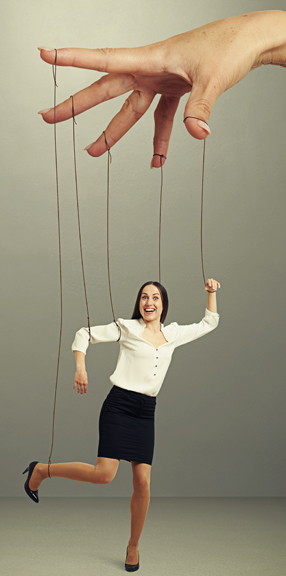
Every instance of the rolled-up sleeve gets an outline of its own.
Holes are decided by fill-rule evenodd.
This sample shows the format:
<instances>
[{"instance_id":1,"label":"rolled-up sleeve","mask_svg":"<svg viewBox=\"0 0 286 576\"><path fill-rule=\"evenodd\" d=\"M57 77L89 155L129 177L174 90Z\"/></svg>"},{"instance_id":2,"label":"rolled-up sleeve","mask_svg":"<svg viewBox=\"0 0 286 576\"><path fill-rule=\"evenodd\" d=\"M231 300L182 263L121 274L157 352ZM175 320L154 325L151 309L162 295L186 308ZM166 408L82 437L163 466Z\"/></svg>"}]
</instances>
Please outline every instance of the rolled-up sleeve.
<instances>
[{"instance_id":1,"label":"rolled-up sleeve","mask_svg":"<svg viewBox=\"0 0 286 576\"><path fill-rule=\"evenodd\" d=\"M178 324L178 336L176 340L176 347L185 344L201 337L213 330L218 326L220 315L216 313L209 311L206 307L204 318L198 323L182 326Z\"/></svg>"},{"instance_id":2,"label":"rolled-up sleeve","mask_svg":"<svg viewBox=\"0 0 286 576\"><path fill-rule=\"evenodd\" d=\"M101 326L97 326L91 327L91 343L110 342L114 342L118 340L119 334L119 330L117 325L114 322L107 325ZM82 328L76 332L74 340L72 346L72 351L79 351L85 354L89 344L89 328Z\"/></svg>"}]
</instances>

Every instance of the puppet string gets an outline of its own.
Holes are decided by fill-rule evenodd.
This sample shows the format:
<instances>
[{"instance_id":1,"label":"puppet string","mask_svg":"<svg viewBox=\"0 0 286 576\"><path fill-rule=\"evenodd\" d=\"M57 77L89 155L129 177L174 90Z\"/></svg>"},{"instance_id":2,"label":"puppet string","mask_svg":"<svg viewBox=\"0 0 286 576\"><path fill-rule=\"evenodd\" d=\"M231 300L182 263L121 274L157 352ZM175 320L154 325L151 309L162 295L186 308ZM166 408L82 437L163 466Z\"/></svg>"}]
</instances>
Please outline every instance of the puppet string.
<instances>
[{"instance_id":1,"label":"puppet string","mask_svg":"<svg viewBox=\"0 0 286 576\"><path fill-rule=\"evenodd\" d=\"M76 149L75 126L76 123L74 109L74 101L73 96L71 96L72 108L73 130L73 144L74 166L75 186L76 196L77 212L79 241L81 261L82 273L83 282L85 298L87 315L88 326L89 334L89 343L91 340L91 332L89 311L86 286L84 266L81 231L80 218L79 202L78 185L77 171L76 156Z\"/></svg>"},{"instance_id":2,"label":"puppet string","mask_svg":"<svg viewBox=\"0 0 286 576\"><path fill-rule=\"evenodd\" d=\"M206 282L204 270L203 255L203 203L204 183L205 162L205 157L206 139L204 139L203 144L203 152L202 173L202 180L201 201L201 257L202 271L204 283L204 286L206 286Z\"/></svg>"},{"instance_id":3,"label":"puppet string","mask_svg":"<svg viewBox=\"0 0 286 576\"><path fill-rule=\"evenodd\" d=\"M112 155L111 157L110 147L107 141L105 131L103 131L104 138L106 147L108 153L107 160L107 260L108 280L110 300L111 308L114 322L117 326L119 331L119 337L117 341L119 341L121 336L121 329L117 322L116 322L113 304L112 295L111 285L110 270L110 256L109 233L109 208L110 186L110 165L112 161Z\"/></svg>"},{"instance_id":4,"label":"puppet string","mask_svg":"<svg viewBox=\"0 0 286 576\"><path fill-rule=\"evenodd\" d=\"M205 161L205 159L206 139L204 139L203 144L203 150L202 171L202 175L201 196L201 258L202 272L204 284L204 287L206 284L205 275L204 271L203 254L203 203L204 183ZM185 123L186 119L190 118L200 120L204 122L208 125L205 121L200 118L195 117L191 116L188 116L184 118L183 122Z\"/></svg>"},{"instance_id":5,"label":"puppet string","mask_svg":"<svg viewBox=\"0 0 286 576\"><path fill-rule=\"evenodd\" d=\"M163 186L163 166L162 162L163 158L168 159L162 154L158 154L156 153L152 155L154 156L159 156L160 158L161 179L160 190L160 197L159 218L159 282L161 285L161 238L162 210L162 206Z\"/></svg>"},{"instance_id":6,"label":"puppet string","mask_svg":"<svg viewBox=\"0 0 286 576\"><path fill-rule=\"evenodd\" d=\"M59 342L57 366L56 377L55 391L54 400L53 419L52 428L52 438L51 449L49 458L48 463L48 476L51 477L50 472L51 458L53 450L54 440L55 411L56 407L56 402L58 383L59 368L60 362L61 344L62 336L63 314L63 298L62 275L61 241L60 218L59 186L58 179L57 143L56 122L56 93L57 85L56 81L57 69L57 49L55 49L55 57L54 64L52 68L54 83L54 139L55 161L56 188L57 204L58 232L59 262L60 295L60 325Z\"/></svg>"}]
</instances>

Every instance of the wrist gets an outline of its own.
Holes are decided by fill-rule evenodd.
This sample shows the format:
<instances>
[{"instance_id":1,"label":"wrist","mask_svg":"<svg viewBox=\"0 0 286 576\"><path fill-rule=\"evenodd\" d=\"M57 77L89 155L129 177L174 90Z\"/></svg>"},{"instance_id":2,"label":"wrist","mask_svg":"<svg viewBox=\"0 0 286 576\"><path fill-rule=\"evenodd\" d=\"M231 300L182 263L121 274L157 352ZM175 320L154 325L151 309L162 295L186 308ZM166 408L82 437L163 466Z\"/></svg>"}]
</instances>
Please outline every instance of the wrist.
<instances>
[{"instance_id":1,"label":"wrist","mask_svg":"<svg viewBox=\"0 0 286 576\"><path fill-rule=\"evenodd\" d=\"M256 68L262 64L281 64L281 50L286 47L286 12L278 10L267 10L269 11L254 12L249 14L250 18L252 39L256 39L256 57L252 68ZM285 60L283 56L284 63L285 65Z\"/></svg>"}]
</instances>

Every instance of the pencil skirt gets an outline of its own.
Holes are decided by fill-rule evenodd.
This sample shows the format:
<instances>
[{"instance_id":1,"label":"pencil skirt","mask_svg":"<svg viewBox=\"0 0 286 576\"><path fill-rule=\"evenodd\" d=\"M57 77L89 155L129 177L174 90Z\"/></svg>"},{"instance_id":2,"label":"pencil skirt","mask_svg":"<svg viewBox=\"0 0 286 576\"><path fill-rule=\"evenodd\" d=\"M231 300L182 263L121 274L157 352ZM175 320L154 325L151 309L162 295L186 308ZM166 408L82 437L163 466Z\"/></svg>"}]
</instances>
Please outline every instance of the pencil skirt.
<instances>
[{"instance_id":1,"label":"pencil skirt","mask_svg":"<svg viewBox=\"0 0 286 576\"><path fill-rule=\"evenodd\" d=\"M135 461L152 465L154 446L154 418L156 403L156 397L149 396L141 393L124 389L114 385L111 389L103 403L100 414L99 421L99 435L98 456L103 457L131 461Z\"/></svg>"}]
</instances>

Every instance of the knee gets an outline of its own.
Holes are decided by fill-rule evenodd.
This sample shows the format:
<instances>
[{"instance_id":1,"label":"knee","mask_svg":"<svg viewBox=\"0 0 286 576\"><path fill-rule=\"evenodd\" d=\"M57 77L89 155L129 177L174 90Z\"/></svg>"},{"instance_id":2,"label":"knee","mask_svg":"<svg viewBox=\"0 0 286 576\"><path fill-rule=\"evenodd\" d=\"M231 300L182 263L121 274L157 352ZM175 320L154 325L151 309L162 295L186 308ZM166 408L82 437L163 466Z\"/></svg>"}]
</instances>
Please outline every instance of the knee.
<instances>
[{"instance_id":1,"label":"knee","mask_svg":"<svg viewBox=\"0 0 286 576\"><path fill-rule=\"evenodd\" d=\"M100 469L100 467L95 466L94 469L91 481L94 484L107 484L111 482L114 478L116 474L117 470L108 470Z\"/></svg>"},{"instance_id":2,"label":"knee","mask_svg":"<svg viewBox=\"0 0 286 576\"><path fill-rule=\"evenodd\" d=\"M135 491L137 495L140 496L144 497L150 493L150 484L149 480L145 479L146 478L141 478L134 482L134 493Z\"/></svg>"},{"instance_id":3,"label":"knee","mask_svg":"<svg viewBox=\"0 0 286 576\"><path fill-rule=\"evenodd\" d=\"M103 484L107 484L111 482L114 478L116 474L117 473L106 471L108 472L104 472L101 476L101 480L100 483Z\"/></svg>"}]
</instances>

